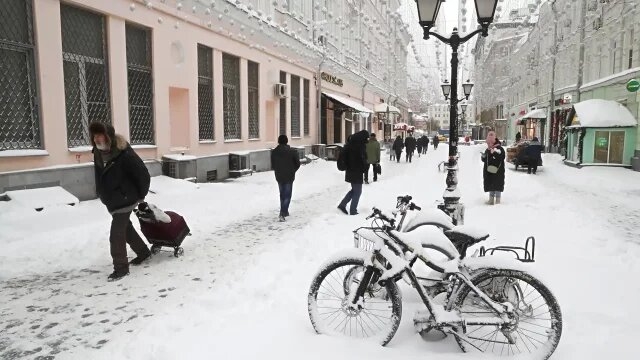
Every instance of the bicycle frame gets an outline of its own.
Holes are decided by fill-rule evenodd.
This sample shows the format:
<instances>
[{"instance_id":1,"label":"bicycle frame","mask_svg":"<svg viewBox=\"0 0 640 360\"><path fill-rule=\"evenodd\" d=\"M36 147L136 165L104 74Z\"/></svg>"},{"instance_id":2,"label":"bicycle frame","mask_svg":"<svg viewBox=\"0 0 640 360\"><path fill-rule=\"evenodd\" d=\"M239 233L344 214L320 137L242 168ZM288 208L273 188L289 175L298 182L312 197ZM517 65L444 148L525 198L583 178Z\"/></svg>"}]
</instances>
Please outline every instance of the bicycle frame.
<instances>
[{"instance_id":1,"label":"bicycle frame","mask_svg":"<svg viewBox=\"0 0 640 360\"><path fill-rule=\"evenodd\" d=\"M375 278L384 287L387 281L398 281L405 273L409 277L411 284L417 291L422 301L432 315L437 324L442 325L476 325L502 325L508 323L510 317L508 313L512 311L511 307L507 304L496 303L474 284L469 279L460 269L459 259L454 261L458 261L458 271L452 272L430 261L421 250L417 255L416 251L390 232L395 228L385 225L381 228L391 240L381 237L386 248L372 250L372 266L368 266L365 271L364 277L351 301L354 306L363 297L371 279ZM495 311L498 318L474 318L468 319L462 318L458 321L438 321L434 308L441 305L436 304L433 298L428 295L420 285L417 277L411 268L411 261L415 257L419 258L436 271L449 274L460 280L465 284L486 303L489 307ZM385 279L384 273L389 270L379 259L394 263L400 261L404 262L403 269ZM411 259L401 256L410 250L413 255ZM376 269L380 274L373 277ZM389 256L395 256L397 259L388 259Z\"/></svg>"}]
</instances>

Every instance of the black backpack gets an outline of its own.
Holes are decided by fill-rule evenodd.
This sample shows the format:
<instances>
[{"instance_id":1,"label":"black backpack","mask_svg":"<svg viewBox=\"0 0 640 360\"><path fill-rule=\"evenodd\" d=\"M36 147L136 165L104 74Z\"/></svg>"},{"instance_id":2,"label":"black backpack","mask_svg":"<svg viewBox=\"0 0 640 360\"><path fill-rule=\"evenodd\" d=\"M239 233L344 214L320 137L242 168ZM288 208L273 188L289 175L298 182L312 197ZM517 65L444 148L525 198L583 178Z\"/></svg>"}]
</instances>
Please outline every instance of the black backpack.
<instances>
[{"instance_id":1,"label":"black backpack","mask_svg":"<svg viewBox=\"0 0 640 360\"><path fill-rule=\"evenodd\" d=\"M337 160L337 167L339 171L346 171L347 169L347 145L345 145L345 147L340 150Z\"/></svg>"}]
</instances>

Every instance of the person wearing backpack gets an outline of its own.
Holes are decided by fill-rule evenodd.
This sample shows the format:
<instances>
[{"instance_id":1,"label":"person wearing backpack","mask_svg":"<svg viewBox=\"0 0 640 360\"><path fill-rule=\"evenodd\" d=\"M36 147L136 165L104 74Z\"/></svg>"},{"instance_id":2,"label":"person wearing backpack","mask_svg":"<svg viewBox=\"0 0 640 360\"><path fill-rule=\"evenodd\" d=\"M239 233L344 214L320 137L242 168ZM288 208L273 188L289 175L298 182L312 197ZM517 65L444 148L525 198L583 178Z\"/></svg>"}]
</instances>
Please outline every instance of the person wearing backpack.
<instances>
[{"instance_id":1,"label":"person wearing backpack","mask_svg":"<svg viewBox=\"0 0 640 360\"><path fill-rule=\"evenodd\" d=\"M350 136L340 154L338 159L338 163L342 159L344 163L345 181L351 184L351 190L345 196L338 206L339 210L348 215L358 215L357 207L362 191L363 179L367 163L366 152L366 146L369 135L368 130L363 130ZM346 206L350 202L350 208L348 212ZM339 169L342 167L338 164Z\"/></svg>"},{"instance_id":2,"label":"person wearing backpack","mask_svg":"<svg viewBox=\"0 0 640 360\"><path fill-rule=\"evenodd\" d=\"M376 182L377 181L378 169L380 166L380 155L381 151L379 142L377 141L375 133L372 133L366 146L366 150L367 160L366 170L364 174L364 180L366 184L369 184L368 177L369 168L373 167L373 181Z\"/></svg>"}]
</instances>

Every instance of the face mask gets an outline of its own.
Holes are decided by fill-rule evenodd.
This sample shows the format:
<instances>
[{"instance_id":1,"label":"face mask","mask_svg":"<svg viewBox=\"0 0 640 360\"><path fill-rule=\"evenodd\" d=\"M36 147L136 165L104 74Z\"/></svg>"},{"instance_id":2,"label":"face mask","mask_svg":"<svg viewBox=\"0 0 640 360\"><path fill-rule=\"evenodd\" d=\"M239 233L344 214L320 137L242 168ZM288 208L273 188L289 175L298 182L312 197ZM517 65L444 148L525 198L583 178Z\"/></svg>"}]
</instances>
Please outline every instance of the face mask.
<instances>
[{"instance_id":1,"label":"face mask","mask_svg":"<svg viewBox=\"0 0 640 360\"><path fill-rule=\"evenodd\" d=\"M96 144L96 146L99 150L104 151L110 150L109 149L109 148L108 144L104 143L100 144Z\"/></svg>"}]
</instances>

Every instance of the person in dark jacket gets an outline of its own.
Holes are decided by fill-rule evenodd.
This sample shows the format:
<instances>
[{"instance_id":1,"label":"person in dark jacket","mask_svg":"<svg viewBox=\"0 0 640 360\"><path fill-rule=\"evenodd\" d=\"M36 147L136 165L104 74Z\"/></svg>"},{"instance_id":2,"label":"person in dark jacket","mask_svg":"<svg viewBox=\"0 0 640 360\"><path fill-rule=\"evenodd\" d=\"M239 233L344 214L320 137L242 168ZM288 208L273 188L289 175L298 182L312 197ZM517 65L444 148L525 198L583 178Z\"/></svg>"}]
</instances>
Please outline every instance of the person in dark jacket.
<instances>
[{"instance_id":1,"label":"person in dark jacket","mask_svg":"<svg viewBox=\"0 0 640 360\"><path fill-rule=\"evenodd\" d=\"M351 184L351 190L345 196L338 206L338 207L344 214L357 215L357 206L362 192L363 178L367 163L366 156L366 146L369 135L368 131L363 130L350 136L342 151L344 151L346 156L346 163L347 167L345 173L345 181ZM350 208L348 213L346 206L350 201Z\"/></svg>"},{"instance_id":2,"label":"person in dark jacket","mask_svg":"<svg viewBox=\"0 0 640 360\"><path fill-rule=\"evenodd\" d=\"M405 138L406 158L406 162L411 162L413 154L416 148L416 140L410 133L406 139Z\"/></svg>"},{"instance_id":3,"label":"person in dark jacket","mask_svg":"<svg viewBox=\"0 0 640 360\"><path fill-rule=\"evenodd\" d=\"M401 137L401 136L398 135L395 140L392 147L392 151L394 151L397 162L400 162L400 158L402 151L404 148L404 142Z\"/></svg>"},{"instance_id":4,"label":"person in dark jacket","mask_svg":"<svg viewBox=\"0 0 640 360\"><path fill-rule=\"evenodd\" d=\"M534 137L532 141L524 150L525 152L528 170L528 174L536 174L538 165L541 160L542 146L537 137Z\"/></svg>"},{"instance_id":5,"label":"person in dark jacket","mask_svg":"<svg viewBox=\"0 0 640 360\"><path fill-rule=\"evenodd\" d=\"M487 148L482 155L481 158L484 163L483 170L483 179L484 191L490 194L488 205L500 204L501 198L501 194L504 190L505 180L505 152L501 145L501 144L494 131L490 131L487 136L486 142Z\"/></svg>"},{"instance_id":6,"label":"person in dark jacket","mask_svg":"<svg viewBox=\"0 0 640 360\"><path fill-rule=\"evenodd\" d=\"M429 142L429 137L425 135L423 135L420 139L422 142L422 148L423 154L426 154L428 150Z\"/></svg>"},{"instance_id":7,"label":"person in dark jacket","mask_svg":"<svg viewBox=\"0 0 640 360\"><path fill-rule=\"evenodd\" d=\"M416 149L419 157L420 157L423 151L424 142L423 141L422 137L416 139Z\"/></svg>"},{"instance_id":8,"label":"person in dark jacket","mask_svg":"<svg viewBox=\"0 0 640 360\"><path fill-rule=\"evenodd\" d=\"M150 250L134 228L130 220L130 216L135 207L142 202L148 193L150 185L150 175L144 163L122 136L115 134L115 130L111 125L94 122L89 125L89 130L93 147L96 191L98 196L109 212L112 217L110 232L110 248L114 269L113 273L107 277L109 281L118 280L129 274L129 264L139 265L152 255ZM127 243L137 256L129 263L127 257Z\"/></svg>"},{"instance_id":9,"label":"person in dark jacket","mask_svg":"<svg viewBox=\"0 0 640 360\"><path fill-rule=\"evenodd\" d=\"M366 146L366 150L367 160L366 170L364 174L364 180L366 184L369 184L368 177L368 173L371 166L373 169L373 181L376 182L378 173L377 169L380 165L380 152L381 154L380 144L376 138L376 134L372 133Z\"/></svg>"},{"instance_id":10,"label":"person in dark jacket","mask_svg":"<svg viewBox=\"0 0 640 360\"><path fill-rule=\"evenodd\" d=\"M439 137L438 135L434 135L433 140L434 151L436 149L437 149L439 142L440 142Z\"/></svg>"},{"instance_id":11,"label":"person in dark jacket","mask_svg":"<svg viewBox=\"0 0 640 360\"><path fill-rule=\"evenodd\" d=\"M300 167L300 161L298 152L290 148L288 144L288 139L286 135L280 135L278 139L278 145L271 153L271 164L274 171L276 180L278 184L280 197L280 206L279 221L283 222L289 214L289 207L292 196L292 188L296 172Z\"/></svg>"}]
</instances>

